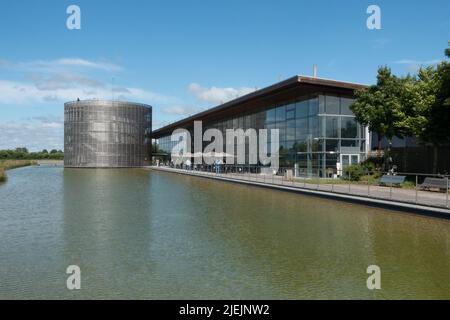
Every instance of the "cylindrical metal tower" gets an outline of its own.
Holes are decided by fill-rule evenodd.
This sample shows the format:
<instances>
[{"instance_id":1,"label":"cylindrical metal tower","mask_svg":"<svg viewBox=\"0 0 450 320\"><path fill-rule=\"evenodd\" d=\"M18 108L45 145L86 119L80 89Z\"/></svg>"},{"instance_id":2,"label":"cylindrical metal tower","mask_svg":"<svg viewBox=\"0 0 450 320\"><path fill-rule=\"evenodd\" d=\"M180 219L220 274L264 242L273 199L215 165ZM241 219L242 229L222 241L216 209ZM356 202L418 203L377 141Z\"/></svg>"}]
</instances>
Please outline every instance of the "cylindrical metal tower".
<instances>
[{"instance_id":1,"label":"cylindrical metal tower","mask_svg":"<svg viewBox=\"0 0 450 320\"><path fill-rule=\"evenodd\" d=\"M142 104L118 101L94 100L86 100L65 103L64 108L64 167L110 168L131 167L142 167L150 160L152 111L151 106Z\"/></svg>"}]
</instances>

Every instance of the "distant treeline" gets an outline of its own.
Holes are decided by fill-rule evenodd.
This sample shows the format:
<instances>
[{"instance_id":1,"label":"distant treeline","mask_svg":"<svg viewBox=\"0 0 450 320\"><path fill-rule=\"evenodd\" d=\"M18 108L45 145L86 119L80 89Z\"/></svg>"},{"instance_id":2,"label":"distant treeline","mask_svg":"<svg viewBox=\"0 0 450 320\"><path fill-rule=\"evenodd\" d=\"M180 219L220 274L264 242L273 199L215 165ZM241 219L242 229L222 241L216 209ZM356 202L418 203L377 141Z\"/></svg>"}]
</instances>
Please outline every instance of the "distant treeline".
<instances>
[{"instance_id":1,"label":"distant treeline","mask_svg":"<svg viewBox=\"0 0 450 320\"><path fill-rule=\"evenodd\" d=\"M0 160L17 160L21 159L28 160L38 160L42 159L59 160L64 160L64 154L62 150L53 149L49 151L45 149L39 152L30 152L25 148L17 148L14 150L0 150Z\"/></svg>"}]
</instances>

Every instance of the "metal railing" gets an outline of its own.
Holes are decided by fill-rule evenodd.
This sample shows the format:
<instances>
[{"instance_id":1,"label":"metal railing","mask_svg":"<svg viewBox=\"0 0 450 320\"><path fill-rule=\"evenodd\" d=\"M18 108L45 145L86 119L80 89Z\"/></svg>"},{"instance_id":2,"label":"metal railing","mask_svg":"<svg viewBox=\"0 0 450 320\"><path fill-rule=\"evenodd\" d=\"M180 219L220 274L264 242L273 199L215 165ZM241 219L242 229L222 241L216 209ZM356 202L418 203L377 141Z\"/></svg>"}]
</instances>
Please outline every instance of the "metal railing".
<instances>
[{"instance_id":1,"label":"metal railing","mask_svg":"<svg viewBox=\"0 0 450 320\"><path fill-rule=\"evenodd\" d=\"M385 200L443 208L450 208L449 197L450 185L450 176L446 175L414 173L403 173L399 172L393 173L375 171L360 173L352 177L352 172L346 172L339 177L325 178L315 174L308 174L300 175L291 167L282 167L276 170L266 167L250 165L209 165L178 166L167 166L171 168L186 171L194 175L206 175L224 178L297 188L357 196ZM383 176L387 176L388 183L383 183ZM400 179L391 179L395 177Z\"/></svg>"}]
</instances>

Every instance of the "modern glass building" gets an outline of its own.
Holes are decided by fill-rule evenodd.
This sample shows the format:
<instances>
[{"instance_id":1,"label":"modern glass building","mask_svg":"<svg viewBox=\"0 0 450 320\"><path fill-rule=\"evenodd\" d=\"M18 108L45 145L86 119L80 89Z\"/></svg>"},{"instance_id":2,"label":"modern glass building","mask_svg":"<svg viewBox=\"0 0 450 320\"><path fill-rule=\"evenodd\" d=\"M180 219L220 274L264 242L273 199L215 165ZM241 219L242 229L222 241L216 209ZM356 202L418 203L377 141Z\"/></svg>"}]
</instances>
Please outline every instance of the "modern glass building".
<instances>
[{"instance_id":1,"label":"modern glass building","mask_svg":"<svg viewBox=\"0 0 450 320\"><path fill-rule=\"evenodd\" d=\"M159 129L153 131L153 138L157 140L160 150L170 156L172 148L176 142L171 142L171 133L178 128L184 128L190 131L193 137L193 121L202 120L204 131L210 128L216 128L223 132L227 129L279 129L279 138L280 168L292 168L297 176L315 176L328 177L341 173L342 168L350 164L355 164L365 159L369 146L368 137L368 130L357 122L349 107L354 100L354 90L365 87L357 84L299 76L284 81L208 110ZM249 149L247 139L245 148L247 161ZM272 147L268 140L268 151ZM211 142L204 142L205 146Z\"/></svg>"},{"instance_id":2,"label":"modern glass building","mask_svg":"<svg viewBox=\"0 0 450 320\"><path fill-rule=\"evenodd\" d=\"M151 138L152 108L148 105L118 101L92 100L85 100L65 103L64 116L64 148L65 152L64 163L65 167L89 167L93 168L128 167L140 167L149 163L150 156Z\"/></svg>"}]
</instances>

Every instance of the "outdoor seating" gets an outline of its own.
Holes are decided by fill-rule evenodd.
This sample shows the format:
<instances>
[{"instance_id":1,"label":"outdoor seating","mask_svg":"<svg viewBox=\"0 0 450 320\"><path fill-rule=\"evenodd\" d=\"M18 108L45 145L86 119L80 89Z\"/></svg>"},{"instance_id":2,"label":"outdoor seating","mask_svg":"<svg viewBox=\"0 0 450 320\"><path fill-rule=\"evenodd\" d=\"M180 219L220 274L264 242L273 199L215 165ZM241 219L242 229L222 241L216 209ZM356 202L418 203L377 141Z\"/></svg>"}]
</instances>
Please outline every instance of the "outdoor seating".
<instances>
[{"instance_id":1,"label":"outdoor seating","mask_svg":"<svg viewBox=\"0 0 450 320\"><path fill-rule=\"evenodd\" d=\"M424 181L419 187L420 189L424 190L439 189L440 192L448 192L450 186L449 181L449 179L435 178L426 177Z\"/></svg>"},{"instance_id":2,"label":"outdoor seating","mask_svg":"<svg viewBox=\"0 0 450 320\"><path fill-rule=\"evenodd\" d=\"M399 186L405 181L406 177L407 176L393 175L383 175L379 182L380 185L395 186Z\"/></svg>"}]
</instances>

